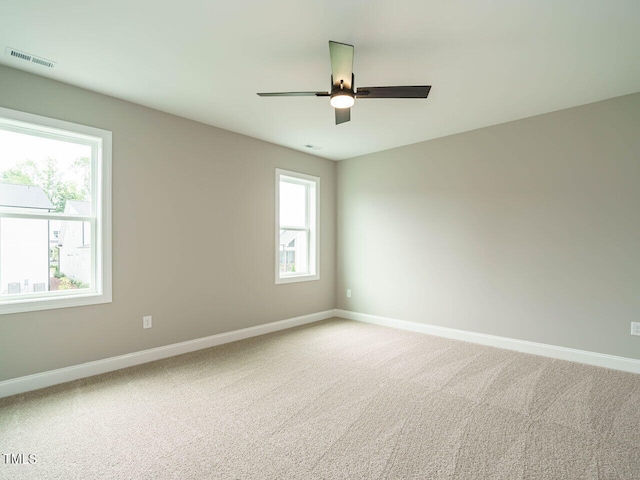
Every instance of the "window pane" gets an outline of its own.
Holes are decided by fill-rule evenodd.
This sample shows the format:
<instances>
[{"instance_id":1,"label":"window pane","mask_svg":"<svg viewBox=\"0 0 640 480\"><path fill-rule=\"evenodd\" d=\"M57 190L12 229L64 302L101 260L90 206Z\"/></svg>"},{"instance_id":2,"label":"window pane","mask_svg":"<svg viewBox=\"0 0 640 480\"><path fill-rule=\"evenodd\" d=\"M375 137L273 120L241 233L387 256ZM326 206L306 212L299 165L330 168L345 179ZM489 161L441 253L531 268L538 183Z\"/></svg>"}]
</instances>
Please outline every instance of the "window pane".
<instances>
[{"instance_id":1,"label":"window pane","mask_svg":"<svg viewBox=\"0 0 640 480\"><path fill-rule=\"evenodd\" d=\"M49 263L49 233L47 220L31 220L7 218L1 218L0 223L0 287L0 295L12 295L30 293L37 291L48 291L50 274Z\"/></svg>"},{"instance_id":2,"label":"window pane","mask_svg":"<svg viewBox=\"0 0 640 480\"><path fill-rule=\"evenodd\" d=\"M85 288L91 288L92 278L92 271L91 267L93 246L91 244L90 222L76 221L61 221L59 235L57 240L58 262L58 266L56 274L58 281L52 280L52 290L59 289L59 290Z\"/></svg>"},{"instance_id":3,"label":"window pane","mask_svg":"<svg viewBox=\"0 0 640 480\"><path fill-rule=\"evenodd\" d=\"M57 290L88 289L91 285L91 245L77 244L82 241L83 222L69 221L53 221L29 219L1 218L0 224L0 295L22 295ZM66 246L60 245L64 239ZM54 235L57 230L58 238ZM59 225L56 229L55 224Z\"/></svg>"},{"instance_id":4,"label":"window pane","mask_svg":"<svg viewBox=\"0 0 640 480\"><path fill-rule=\"evenodd\" d=\"M21 209L36 209L42 211L63 212L74 215L91 215L91 168L92 148L88 145L40 136L34 133L30 134L0 129L0 205Z\"/></svg>"},{"instance_id":5,"label":"window pane","mask_svg":"<svg viewBox=\"0 0 640 480\"><path fill-rule=\"evenodd\" d=\"M280 225L285 226L306 227L307 219L306 186L296 183L292 183L285 181L280 181Z\"/></svg>"},{"instance_id":6,"label":"window pane","mask_svg":"<svg viewBox=\"0 0 640 480\"><path fill-rule=\"evenodd\" d=\"M279 269L281 274L304 274L309 272L308 251L308 231L280 230L280 265Z\"/></svg>"}]
</instances>

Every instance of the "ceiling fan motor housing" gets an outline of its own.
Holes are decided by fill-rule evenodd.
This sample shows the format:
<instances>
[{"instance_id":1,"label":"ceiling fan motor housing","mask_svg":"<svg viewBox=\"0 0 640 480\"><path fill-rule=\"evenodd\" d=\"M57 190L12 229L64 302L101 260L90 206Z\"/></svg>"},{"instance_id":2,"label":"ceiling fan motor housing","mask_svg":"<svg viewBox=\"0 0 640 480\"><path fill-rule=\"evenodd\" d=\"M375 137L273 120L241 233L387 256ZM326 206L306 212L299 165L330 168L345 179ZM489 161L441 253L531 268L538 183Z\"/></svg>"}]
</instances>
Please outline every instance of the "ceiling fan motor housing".
<instances>
[{"instance_id":1,"label":"ceiling fan motor housing","mask_svg":"<svg viewBox=\"0 0 640 480\"><path fill-rule=\"evenodd\" d=\"M344 88L342 84L332 86L330 103L333 107L338 108L350 108L354 103L355 99L355 95L353 89Z\"/></svg>"}]
</instances>

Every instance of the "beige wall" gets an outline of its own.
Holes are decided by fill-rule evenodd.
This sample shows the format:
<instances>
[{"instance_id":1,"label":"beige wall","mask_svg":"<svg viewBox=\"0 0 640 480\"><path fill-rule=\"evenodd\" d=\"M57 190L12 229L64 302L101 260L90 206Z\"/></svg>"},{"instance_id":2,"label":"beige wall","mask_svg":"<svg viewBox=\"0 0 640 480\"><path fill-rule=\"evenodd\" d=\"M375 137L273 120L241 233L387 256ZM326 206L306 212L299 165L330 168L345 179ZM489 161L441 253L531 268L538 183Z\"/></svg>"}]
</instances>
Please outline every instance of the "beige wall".
<instances>
[{"instance_id":1,"label":"beige wall","mask_svg":"<svg viewBox=\"0 0 640 480\"><path fill-rule=\"evenodd\" d=\"M338 164L338 247L337 308L406 320L640 359L640 337L630 337L630 321L640 321L640 94L636 94L343 161ZM352 289L352 299L345 298L346 288Z\"/></svg>"},{"instance_id":2,"label":"beige wall","mask_svg":"<svg viewBox=\"0 0 640 480\"><path fill-rule=\"evenodd\" d=\"M370 155L336 163L0 66L0 106L107 129L113 132L113 274L114 300L112 304L0 316L0 381L26 375L325 310L337 308L640 359L640 337L629 336L629 322L640 320L640 94L633 95ZM274 168L278 167L321 176L321 281L275 286L273 278ZM141 316L154 316L154 328L142 330ZM345 298L345 288L353 289L352 299ZM338 251L336 258L336 210Z\"/></svg>"},{"instance_id":3,"label":"beige wall","mask_svg":"<svg viewBox=\"0 0 640 480\"><path fill-rule=\"evenodd\" d=\"M0 106L113 131L113 304L0 316L0 381L21 376L330 309L335 307L335 163L88 91L0 66ZM321 280L296 284L274 285L274 169L278 167L321 177ZM151 330L142 330L142 315L153 315L154 325Z\"/></svg>"}]
</instances>

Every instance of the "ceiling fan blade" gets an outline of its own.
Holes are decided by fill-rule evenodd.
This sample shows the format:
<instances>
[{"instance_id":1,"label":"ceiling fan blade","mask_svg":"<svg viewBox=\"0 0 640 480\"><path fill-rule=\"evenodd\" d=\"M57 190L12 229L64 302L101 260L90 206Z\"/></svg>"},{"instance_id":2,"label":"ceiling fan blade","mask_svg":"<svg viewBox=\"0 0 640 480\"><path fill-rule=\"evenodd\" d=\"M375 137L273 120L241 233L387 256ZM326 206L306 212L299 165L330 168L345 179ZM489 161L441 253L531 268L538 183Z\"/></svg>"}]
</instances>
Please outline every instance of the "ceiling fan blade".
<instances>
[{"instance_id":1,"label":"ceiling fan blade","mask_svg":"<svg viewBox=\"0 0 640 480\"><path fill-rule=\"evenodd\" d=\"M257 93L257 95L264 97L287 96L330 96L330 92L274 92L272 93Z\"/></svg>"},{"instance_id":2,"label":"ceiling fan blade","mask_svg":"<svg viewBox=\"0 0 640 480\"><path fill-rule=\"evenodd\" d=\"M350 108L335 108L335 117L336 125L350 121Z\"/></svg>"},{"instance_id":3,"label":"ceiling fan blade","mask_svg":"<svg viewBox=\"0 0 640 480\"><path fill-rule=\"evenodd\" d=\"M343 82L344 88L352 89L353 60L354 52L354 46L333 41L329 41L333 85L340 85L341 81Z\"/></svg>"},{"instance_id":4,"label":"ceiling fan blade","mask_svg":"<svg viewBox=\"0 0 640 480\"><path fill-rule=\"evenodd\" d=\"M387 86L383 87L366 87L358 88L356 94L356 98L360 99L371 98L427 98L431 88L431 86Z\"/></svg>"}]
</instances>

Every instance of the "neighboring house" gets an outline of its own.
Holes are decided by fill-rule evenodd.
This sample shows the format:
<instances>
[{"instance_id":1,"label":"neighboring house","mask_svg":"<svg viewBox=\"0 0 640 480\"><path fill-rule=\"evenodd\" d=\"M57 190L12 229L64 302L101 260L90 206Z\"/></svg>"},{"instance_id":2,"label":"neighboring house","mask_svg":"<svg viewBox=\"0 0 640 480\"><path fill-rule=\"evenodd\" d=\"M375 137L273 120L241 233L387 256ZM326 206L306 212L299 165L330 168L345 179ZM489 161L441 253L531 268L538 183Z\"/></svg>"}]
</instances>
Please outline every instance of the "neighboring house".
<instances>
[{"instance_id":1,"label":"neighboring house","mask_svg":"<svg viewBox=\"0 0 640 480\"><path fill-rule=\"evenodd\" d=\"M87 284L91 284L91 235L89 222L75 221L61 221L58 238L59 258L59 271L63 273L70 278ZM86 201L71 200L67 200L64 213L70 215L91 216L91 203Z\"/></svg>"},{"instance_id":2,"label":"neighboring house","mask_svg":"<svg viewBox=\"0 0 640 480\"><path fill-rule=\"evenodd\" d=\"M49 221L37 219L30 220L10 218L0 218L0 245L2 262L0 266L0 293L4 295L11 294L22 294L49 290ZM26 211L35 212L39 211L50 212L55 208L41 187L9 184L0 184L0 207L9 209L16 212Z\"/></svg>"},{"instance_id":3,"label":"neighboring house","mask_svg":"<svg viewBox=\"0 0 640 480\"><path fill-rule=\"evenodd\" d=\"M296 250L296 234L299 232L291 231L280 231L280 272L285 273L295 272L296 270L295 266L296 256L295 254Z\"/></svg>"}]
</instances>

